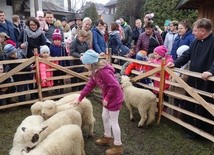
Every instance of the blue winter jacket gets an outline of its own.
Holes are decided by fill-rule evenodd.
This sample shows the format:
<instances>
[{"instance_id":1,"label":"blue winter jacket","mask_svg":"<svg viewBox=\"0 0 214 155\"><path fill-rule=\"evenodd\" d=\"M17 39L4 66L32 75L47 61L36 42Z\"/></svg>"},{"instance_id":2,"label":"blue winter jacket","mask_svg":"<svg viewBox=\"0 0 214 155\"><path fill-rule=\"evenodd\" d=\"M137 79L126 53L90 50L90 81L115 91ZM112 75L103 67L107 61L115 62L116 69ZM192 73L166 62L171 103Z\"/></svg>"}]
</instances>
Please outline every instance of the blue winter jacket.
<instances>
[{"instance_id":1,"label":"blue winter jacket","mask_svg":"<svg viewBox=\"0 0 214 155\"><path fill-rule=\"evenodd\" d=\"M119 31L115 30L116 31L112 31L109 35L108 44L108 48L111 48L112 50L112 54L117 55L119 55L119 50L122 44L119 33Z\"/></svg>"},{"instance_id":2,"label":"blue winter jacket","mask_svg":"<svg viewBox=\"0 0 214 155\"><path fill-rule=\"evenodd\" d=\"M93 42L92 44L94 51L98 52L96 53L100 53L104 52L105 54L106 50L106 44L104 38L104 37L96 27L92 29L93 38Z\"/></svg>"},{"instance_id":3,"label":"blue winter jacket","mask_svg":"<svg viewBox=\"0 0 214 155\"><path fill-rule=\"evenodd\" d=\"M6 24L4 24L0 23L0 32L4 32L9 36L10 36L11 39L15 42L16 42L18 38L15 37L15 33L13 32L15 32L13 24L9 21L7 20L5 20Z\"/></svg>"},{"instance_id":4,"label":"blue winter jacket","mask_svg":"<svg viewBox=\"0 0 214 155\"><path fill-rule=\"evenodd\" d=\"M194 40L195 40L195 36L192 34L192 30L188 30L184 36L182 37L179 36L181 35L177 35L177 36L174 41L173 44L172 49L170 54L171 54L173 59L175 60L177 59L177 55L176 52L179 47L183 45L188 45L189 47Z\"/></svg>"}]
</instances>

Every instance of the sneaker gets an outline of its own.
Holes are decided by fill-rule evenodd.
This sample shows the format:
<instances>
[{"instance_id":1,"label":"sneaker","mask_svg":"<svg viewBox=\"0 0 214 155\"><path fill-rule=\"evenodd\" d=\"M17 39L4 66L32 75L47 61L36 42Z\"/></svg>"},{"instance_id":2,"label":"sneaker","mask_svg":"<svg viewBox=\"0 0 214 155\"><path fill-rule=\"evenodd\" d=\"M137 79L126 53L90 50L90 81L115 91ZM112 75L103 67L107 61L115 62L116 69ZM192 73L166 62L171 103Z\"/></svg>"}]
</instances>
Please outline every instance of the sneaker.
<instances>
[{"instance_id":1,"label":"sneaker","mask_svg":"<svg viewBox=\"0 0 214 155\"><path fill-rule=\"evenodd\" d=\"M105 136L101 137L101 138L96 140L95 143L97 145L111 145L113 142L113 138L111 137L106 137Z\"/></svg>"},{"instance_id":2,"label":"sneaker","mask_svg":"<svg viewBox=\"0 0 214 155\"><path fill-rule=\"evenodd\" d=\"M122 155L123 153L123 146L121 145L114 145L113 147L105 151L106 155Z\"/></svg>"}]
</instances>

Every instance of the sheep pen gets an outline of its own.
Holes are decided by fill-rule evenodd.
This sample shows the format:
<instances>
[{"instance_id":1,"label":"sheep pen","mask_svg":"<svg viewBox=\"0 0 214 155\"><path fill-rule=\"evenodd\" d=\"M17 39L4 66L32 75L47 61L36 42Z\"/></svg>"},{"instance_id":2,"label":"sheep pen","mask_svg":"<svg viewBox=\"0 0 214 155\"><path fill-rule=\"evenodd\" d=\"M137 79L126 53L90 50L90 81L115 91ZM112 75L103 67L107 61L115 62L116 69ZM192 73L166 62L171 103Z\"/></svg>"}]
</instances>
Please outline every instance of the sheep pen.
<instances>
[{"instance_id":1,"label":"sheep pen","mask_svg":"<svg viewBox=\"0 0 214 155\"><path fill-rule=\"evenodd\" d=\"M127 108L124 103L121 111L119 117L119 123L121 127L122 140L124 147L124 155L144 155L157 154L170 155L174 154L177 155L181 154L185 155L189 154L208 155L212 155L214 151L213 148L213 143L205 139L194 140L190 140L186 139L183 132L182 127L178 125L163 117L159 125L155 121L151 126L144 128L136 128L140 118L137 108L133 110L133 114L135 118L134 122L130 122L129 116L129 112ZM1 110L0 115L1 119L0 120L0 155L8 155L9 150L12 148L12 143L14 134L18 126L22 121L25 118L31 114L30 110L30 106L22 106L16 108ZM96 146L94 142L103 135L103 126L101 117L102 109L101 105L97 102L93 96L89 97L91 101L93 106L94 116L96 120L95 125L94 132L94 136L88 139L87 134L87 129L83 128L83 132L85 145L85 149L86 155L104 155L105 150L109 148L105 146Z\"/></svg>"}]
</instances>

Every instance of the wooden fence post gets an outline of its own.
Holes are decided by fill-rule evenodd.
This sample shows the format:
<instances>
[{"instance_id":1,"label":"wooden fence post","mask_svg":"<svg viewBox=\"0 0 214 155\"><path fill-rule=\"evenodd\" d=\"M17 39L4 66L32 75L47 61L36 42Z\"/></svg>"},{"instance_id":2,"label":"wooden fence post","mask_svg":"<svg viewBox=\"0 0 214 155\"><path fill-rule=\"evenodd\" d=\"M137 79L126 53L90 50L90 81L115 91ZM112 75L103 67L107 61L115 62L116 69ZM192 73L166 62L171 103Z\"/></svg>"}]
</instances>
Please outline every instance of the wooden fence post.
<instances>
[{"instance_id":1,"label":"wooden fence post","mask_svg":"<svg viewBox=\"0 0 214 155\"><path fill-rule=\"evenodd\" d=\"M110 47L108 50L107 59L110 65L112 62L112 49Z\"/></svg>"},{"instance_id":2,"label":"wooden fence post","mask_svg":"<svg viewBox=\"0 0 214 155\"><path fill-rule=\"evenodd\" d=\"M38 88L38 92L39 100L42 101L43 99L42 94L41 81L40 74L39 65L39 61L38 56L39 58L38 49L36 48L34 48L35 63L36 69L36 75L37 83L36 81Z\"/></svg>"},{"instance_id":3,"label":"wooden fence post","mask_svg":"<svg viewBox=\"0 0 214 155\"><path fill-rule=\"evenodd\" d=\"M159 96L157 97L159 97L158 104L158 124L160 123L161 115L162 115L163 103L164 88L165 86L165 72L164 68L166 60L165 59L164 57L161 62L160 78L159 92Z\"/></svg>"}]
</instances>

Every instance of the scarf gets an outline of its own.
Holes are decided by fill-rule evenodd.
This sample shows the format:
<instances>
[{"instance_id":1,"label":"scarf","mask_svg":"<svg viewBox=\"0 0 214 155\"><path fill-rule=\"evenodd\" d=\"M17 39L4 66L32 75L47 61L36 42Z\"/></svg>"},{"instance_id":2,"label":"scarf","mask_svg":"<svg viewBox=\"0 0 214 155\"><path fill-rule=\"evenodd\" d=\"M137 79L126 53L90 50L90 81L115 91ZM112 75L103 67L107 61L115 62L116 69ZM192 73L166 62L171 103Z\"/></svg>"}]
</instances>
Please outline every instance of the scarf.
<instances>
[{"instance_id":1,"label":"scarf","mask_svg":"<svg viewBox=\"0 0 214 155\"><path fill-rule=\"evenodd\" d=\"M26 32L28 37L31 38L35 39L36 38L42 34L44 32L42 31L39 29L38 29L35 31L33 31L30 29L29 28L27 25L25 31Z\"/></svg>"}]
</instances>

